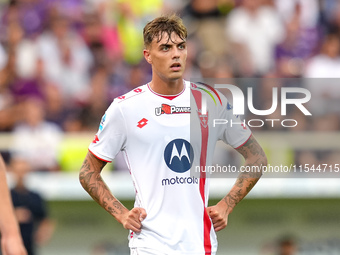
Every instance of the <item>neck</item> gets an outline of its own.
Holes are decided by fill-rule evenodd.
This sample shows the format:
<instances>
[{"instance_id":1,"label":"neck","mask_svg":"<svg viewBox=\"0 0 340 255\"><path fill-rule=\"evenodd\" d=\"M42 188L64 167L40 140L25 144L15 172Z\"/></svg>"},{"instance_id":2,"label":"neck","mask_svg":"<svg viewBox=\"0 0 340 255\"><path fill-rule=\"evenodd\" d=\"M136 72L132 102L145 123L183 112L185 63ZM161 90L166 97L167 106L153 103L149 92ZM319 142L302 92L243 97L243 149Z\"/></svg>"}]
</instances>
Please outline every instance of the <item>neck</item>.
<instances>
[{"instance_id":1,"label":"neck","mask_svg":"<svg viewBox=\"0 0 340 255\"><path fill-rule=\"evenodd\" d=\"M180 93L184 88L184 83L182 78L171 81L165 81L161 79L153 77L152 81L149 84L150 88L155 92L162 95L175 95Z\"/></svg>"}]
</instances>

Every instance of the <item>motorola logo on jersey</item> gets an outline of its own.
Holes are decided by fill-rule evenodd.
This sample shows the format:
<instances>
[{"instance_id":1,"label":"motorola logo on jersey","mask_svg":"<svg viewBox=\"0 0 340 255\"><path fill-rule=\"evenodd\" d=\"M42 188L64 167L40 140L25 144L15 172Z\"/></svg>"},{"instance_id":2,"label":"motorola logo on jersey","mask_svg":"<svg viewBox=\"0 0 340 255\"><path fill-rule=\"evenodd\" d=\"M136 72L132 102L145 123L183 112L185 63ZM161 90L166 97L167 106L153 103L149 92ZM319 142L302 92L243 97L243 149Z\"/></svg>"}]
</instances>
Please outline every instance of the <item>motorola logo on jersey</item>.
<instances>
[{"instance_id":1,"label":"motorola logo on jersey","mask_svg":"<svg viewBox=\"0 0 340 255\"><path fill-rule=\"evenodd\" d=\"M173 171L179 173L183 173L189 170L190 169L194 159L194 155L192 146L189 142L183 139L175 139L168 143L164 151L164 159L168 167Z\"/></svg>"}]
</instances>

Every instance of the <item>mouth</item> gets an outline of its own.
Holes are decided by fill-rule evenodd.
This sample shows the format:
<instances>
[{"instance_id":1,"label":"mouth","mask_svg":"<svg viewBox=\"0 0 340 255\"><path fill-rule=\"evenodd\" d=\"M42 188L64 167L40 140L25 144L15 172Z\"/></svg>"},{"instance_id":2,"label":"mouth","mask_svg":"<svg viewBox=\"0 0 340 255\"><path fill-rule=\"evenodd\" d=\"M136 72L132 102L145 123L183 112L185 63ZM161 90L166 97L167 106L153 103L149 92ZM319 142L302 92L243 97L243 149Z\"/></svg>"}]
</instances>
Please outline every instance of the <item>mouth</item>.
<instances>
[{"instance_id":1,"label":"mouth","mask_svg":"<svg viewBox=\"0 0 340 255\"><path fill-rule=\"evenodd\" d=\"M176 71L180 71L181 67L181 64L179 63L174 63L170 66L171 70Z\"/></svg>"}]
</instances>

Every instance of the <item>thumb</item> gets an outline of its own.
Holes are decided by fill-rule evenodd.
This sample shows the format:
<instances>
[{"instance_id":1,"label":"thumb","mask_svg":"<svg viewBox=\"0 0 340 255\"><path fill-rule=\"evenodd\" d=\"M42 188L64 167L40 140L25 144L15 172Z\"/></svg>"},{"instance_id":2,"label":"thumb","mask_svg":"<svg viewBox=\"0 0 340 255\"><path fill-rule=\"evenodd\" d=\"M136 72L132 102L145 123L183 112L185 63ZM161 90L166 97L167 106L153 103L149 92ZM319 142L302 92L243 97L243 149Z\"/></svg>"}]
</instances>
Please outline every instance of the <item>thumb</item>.
<instances>
[{"instance_id":1,"label":"thumb","mask_svg":"<svg viewBox=\"0 0 340 255\"><path fill-rule=\"evenodd\" d=\"M143 208L139 208L139 218L141 222L146 218L147 214L145 209Z\"/></svg>"}]
</instances>

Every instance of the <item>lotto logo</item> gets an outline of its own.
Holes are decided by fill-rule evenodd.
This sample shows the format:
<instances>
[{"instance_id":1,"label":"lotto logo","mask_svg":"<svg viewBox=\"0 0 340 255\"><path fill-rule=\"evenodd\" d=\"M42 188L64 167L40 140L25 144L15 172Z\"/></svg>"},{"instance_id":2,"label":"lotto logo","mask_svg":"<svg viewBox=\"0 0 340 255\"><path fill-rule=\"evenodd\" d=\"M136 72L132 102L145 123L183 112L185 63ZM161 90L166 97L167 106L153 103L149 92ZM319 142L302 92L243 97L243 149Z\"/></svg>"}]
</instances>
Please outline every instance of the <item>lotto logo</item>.
<instances>
[{"instance_id":1,"label":"lotto logo","mask_svg":"<svg viewBox=\"0 0 340 255\"><path fill-rule=\"evenodd\" d=\"M93 143L97 143L99 140L97 135L95 135L95 137L93 141L91 142Z\"/></svg>"},{"instance_id":2,"label":"lotto logo","mask_svg":"<svg viewBox=\"0 0 340 255\"><path fill-rule=\"evenodd\" d=\"M142 119L138 122L138 123L137 127L142 128L146 125L147 125L148 120L144 118Z\"/></svg>"}]
</instances>

